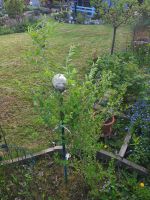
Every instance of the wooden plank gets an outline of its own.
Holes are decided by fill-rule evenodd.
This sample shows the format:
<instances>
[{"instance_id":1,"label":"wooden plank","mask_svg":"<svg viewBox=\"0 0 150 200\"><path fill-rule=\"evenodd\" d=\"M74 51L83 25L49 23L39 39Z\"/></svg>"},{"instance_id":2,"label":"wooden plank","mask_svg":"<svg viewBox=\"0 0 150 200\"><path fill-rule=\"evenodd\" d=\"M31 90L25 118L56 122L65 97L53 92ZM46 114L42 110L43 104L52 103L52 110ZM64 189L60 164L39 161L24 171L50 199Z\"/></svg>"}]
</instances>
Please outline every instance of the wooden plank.
<instances>
[{"instance_id":1,"label":"wooden plank","mask_svg":"<svg viewBox=\"0 0 150 200\"><path fill-rule=\"evenodd\" d=\"M97 160L101 160L110 161L111 159L115 159L117 161L116 164L120 166L126 167L128 169L136 171L141 174L145 175L149 174L149 171L145 168L142 166L136 164L124 158L123 159L119 156L112 153L108 152L104 150L100 150L102 151L97 152L97 156L96 154Z\"/></svg>"},{"instance_id":2,"label":"wooden plank","mask_svg":"<svg viewBox=\"0 0 150 200\"><path fill-rule=\"evenodd\" d=\"M116 164L120 166L124 166L133 171L133 170L137 171L137 172L145 175L149 174L149 171L145 168L132 162L128 160L123 158L123 159L119 156L112 153L108 152L104 150L100 150L102 151L97 152L97 156L96 154L97 160L101 160L110 161L111 159L115 159L117 161ZM61 152L62 148L62 146L55 146L55 147L47 149L31 155L29 155L22 157L17 158L10 160L8 160L0 162L0 165L4 165L9 164L7 165L19 163L21 164L25 163L31 159L37 159L43 156L51 154L51 155L55 152Z\"/></svg>"},{"instance_id":3,"label":"wooden plank","mask_svg":"<svg viewBox=\"0 0 150 200\"><path fill-rule=\"evenodd\" d=\"M53 154L55 152L60 152L62 150L62 146L54 146L56 147L46 149L41 151L40 152L29 155L28 155L21 157L15 158L11 160L8 160L0 162L0 165L12 164L19 163L25 163L30 160L32 159L36 159L40 157L44 156L48 154Z\"/></svg>"},{"instance_id":4,"label":"wooden plank","mask_svg":"<svg viewBox=\"0 0 150 200\"><path fill-rule=\"evenodd\" d=\"M125 155L129 142L131 138L131 134L129 133L128 133L125 138L124 141L123 146L122 144L121 148L119 152L119 156L123 158Z\"/></svg>"}]
</instances>

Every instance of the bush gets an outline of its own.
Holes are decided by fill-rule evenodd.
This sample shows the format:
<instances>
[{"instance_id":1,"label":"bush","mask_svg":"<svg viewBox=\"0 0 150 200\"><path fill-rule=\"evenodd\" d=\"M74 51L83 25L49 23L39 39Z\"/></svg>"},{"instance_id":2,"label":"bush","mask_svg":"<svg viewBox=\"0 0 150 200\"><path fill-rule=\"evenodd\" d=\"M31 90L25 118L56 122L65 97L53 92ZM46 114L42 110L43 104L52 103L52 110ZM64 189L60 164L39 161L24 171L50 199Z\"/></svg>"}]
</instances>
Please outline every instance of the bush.
<instances>
[{"instance_id":1,"label":"bush","mask_svg":"<svg viewBox=\"0 0 150 200\"><path fill-rule=\"evenodd\" d=\"M24 0L5 0L4 3L4 5L5 9L10 17L15 18L17 17L15 16L19 16L22 15L25 7L25 3Z\"/></svg>"},{"instance_id":2,"label":"bush","mask_svg":"<svg viewBox=\"0 0 150 200\"><path fill-rule=\"evenodd\" d=\"M3 16L4 17L0 17L0 27L5 25L6 18Z\"/></svg>"},{"instance_id":3,"label":"bush","mask_svg":"<svg viewBox=\"0 0 150 200\"><path fill-rule=\"evenodd\" d=\"M68 12L64 11L61 12L57 13L54 13L53 15L54 19L60 22L66 22L68 19Z\"/></svg>"},{"instance_id":4,"label":"bush","mask_svg":"<svg viewBox=\"0 0 150 200\"><path fill-rule=\"evenodd\" d=\"M123 97L124 103L134 103L136 99L140 96L145 88L145 81L144 79L145 77L142 70L139 69L138 63L136 59L133 55L132 52L121 52L123 53L118 53L111 56L105 55L99 58L98 59L95 65L96 68L95 73L95 80L101 79L102 75L103 72L107 73L107 74L111 72L113 75L110 79L110 84L109 88L112 89L119 91L121 86L126 86L126 91Z\"/></svg>"},{"instance_id":5,"label":"bush","mask_svg":"<svg viewBox=\"0 0 150 200\"><path fill-rule=\"evenodd\" d=\"M77 13L76 22L79 24L84 24L86 17L85 15L81 13Z\"/></svg>"},{"instance_id":6,"label":"bush","mask_svg":"<svg viewBox=\"0 0 150 200\"><path fill-rule=\"evenodd\" d=\"M38 7L30 6L30 5L26 7L25 10L26 11L35 11L36 13L36 11L40 13L41 14L50 14L50 9L45 7Z\"/></svg>"},{"instance_id":7,"label":"bush","mask_svg":"<svg viewBox=\"0 0 150 200\"><path fill-rule=\"evenodd\" d=\"M67 89L63 94L63 107L60 108L61 95L53 89L51 81L54 75L60 72L60 68L55 67L55 69L50 67L50 62L48 61L49 55L52 49L48 39L55 34L53 26L53 23L44 21L40 24L35 28L29 29L34 43L34 51L30 52L29 55L33 65L43 66L45 72L41 75L42 81L42 85L37 86L34 96L34 104L40 114L40 120L50 128L53 129L58 125L58 129L55 129L59 134L53 134L54 141L58 141L59 145L61 142L61 137L59 133L60 122L59 115L60 111L65 113L64 125L66 130L65 134L66 138L67 150L71 155L72 159L66 163L73 167L78 176L83 178L85 184L88 185L89 190L87 196L90 196L89 199L98 199L99 196L103 195L103 199L109 199L111 190L112 199L119 199L117 180L114 168L111 164L111 162L107 172L101 164L96 161L96 152L102 148L102 144L97 142L101 133L101 128L107 116L119 110L121 100L126 88L123 84L120 87L119 82L117 87L111 88L112 83L110 80L115 80L115 74L111 71L103 70L100 80L94 80L95 68L93 68L87 76L81 81L78 80L76 67L72 66L72 59L76 49L72 46L66 59L65 66L61 67L61 71L66 77L68 81ZM106 95L111 97L107 99L107 105L104 110L102 108L99 115L94 115L93 105L97 99L105 100ZM39 30L38 27L42 27ZM71 130L67 132L68 129Z\"/></svg>"},{"instance_id":8,"label":"bush","mask_svg":"<svg viewBox=\"0 0 150 200\"><path fill-rule=\"evenodd\" d=\"M10 34L14 33L14 30L12 28L3 26L0 26L0 35L3 35Z\"/></svg>"},{"instance_id":9,"label":"bush","mask_svg":"<svg viewBox=\"0 0 150 200\"><path fill-rule=\"evenodd\" d=\"M149 66L150 64L150 45L149 41L143 41L144 42L148 42L146 43L140 44L136 46L134 48L134 54L136 57L138 61L140 66L142 67L145 66ZM142 38L141 41L142 42ZM138 42L140 43L140 41Z\"/></svg>"},{"instance_id":10,"label":"bush","mask_svg":"<svg viewBox=\"0 0 150 200\"><path fill-rule=\"evenodd\" d=\"M28 27L36 23L36 21L24 20L22 22L15 24L17 25L12 26L6 25L8 26L0 26L0 35L4 35L8 34L17 33L26 32L28 29Z\"/></svg>"},{"instance_id":11,"label":"bush","mask_svg":"<svg viewBox=\"0 0 150 200\"><path fill-rule=\"evenodd\" d=\"M0 9L0 17L4 17L6 13L7 12L3 9Z\"/></svg>"}]
</instances>

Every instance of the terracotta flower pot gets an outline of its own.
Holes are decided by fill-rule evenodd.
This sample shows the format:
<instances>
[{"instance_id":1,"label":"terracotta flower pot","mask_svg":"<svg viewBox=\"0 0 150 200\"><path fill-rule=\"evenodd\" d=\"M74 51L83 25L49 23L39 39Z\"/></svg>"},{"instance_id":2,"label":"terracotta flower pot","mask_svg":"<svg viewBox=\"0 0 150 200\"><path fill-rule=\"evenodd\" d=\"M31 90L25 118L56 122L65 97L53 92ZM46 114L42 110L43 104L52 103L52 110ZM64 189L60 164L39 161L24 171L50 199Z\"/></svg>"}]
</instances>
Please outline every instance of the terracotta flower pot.
<instances>
[{"instance_id":1,"label":"terracotta flower pot","mask_svg":"<svg viewBox=\"0 0 150 200\"><path fill-rule=\"evenodd\" d=\"M115 122L116 121L115 116L113 116L107 120L104 124L102 130L103 136L106 137L110 137L112 134L112 127Z\"/></svg>"}]
</instances>

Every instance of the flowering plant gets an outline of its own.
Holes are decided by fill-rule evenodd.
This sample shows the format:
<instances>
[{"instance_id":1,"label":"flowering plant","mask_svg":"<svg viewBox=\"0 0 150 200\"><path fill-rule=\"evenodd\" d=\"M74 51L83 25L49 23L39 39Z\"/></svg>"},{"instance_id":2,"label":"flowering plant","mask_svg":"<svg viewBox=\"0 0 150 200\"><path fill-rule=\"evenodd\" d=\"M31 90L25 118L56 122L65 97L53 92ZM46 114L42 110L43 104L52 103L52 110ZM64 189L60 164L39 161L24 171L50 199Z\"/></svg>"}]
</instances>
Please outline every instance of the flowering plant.
<instances>
[{"instance_id":1,"label":"flowering plant","mask_svg":"<svg viewBox=\"0 0 150 200\"><path fill-rule=\"evenodd\" d=\"M143 135L147 136L149 135L150 125L150 102L148 101L144 101L144 100L142 101L137 101L133 106L130 113L130 128L131 132L132 132L140 136Z\"/></svg>"},{"instance_id":2,"label":"flowering plant","mask_svg":"<svg viewBox=\"0 0 150 200\"><path fill-rule=\"evenodd\" d=\"M149 148L150 140L150 132L149 134L150 126L150 101L147 101L143 100L135 103L131 110L130 117L130 126L129 131L132 133L133 137L132 136L133 140L131 146L133 146L134 147L133 154L130 155L130 158L140 164L144 165L148 166L147 165L150 161L150 146Z\"/></svg>"}]
</instances>

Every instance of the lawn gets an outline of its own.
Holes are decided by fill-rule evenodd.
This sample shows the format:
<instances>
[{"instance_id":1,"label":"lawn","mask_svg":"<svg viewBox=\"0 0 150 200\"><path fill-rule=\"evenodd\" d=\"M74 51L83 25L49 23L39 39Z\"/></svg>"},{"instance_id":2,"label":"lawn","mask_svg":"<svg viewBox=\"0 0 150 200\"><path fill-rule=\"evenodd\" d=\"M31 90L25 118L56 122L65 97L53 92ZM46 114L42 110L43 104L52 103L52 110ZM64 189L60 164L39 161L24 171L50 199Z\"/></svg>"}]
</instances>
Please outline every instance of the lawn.
<instances>
[{"instance_id":1,"label":"lawn","mask_svg":"<svg viewBox=\"0 0 150 200\"><path fill-rule=\"evenodd\" d=\"M8 143L29 148L29 149L36 150L43 149L49 145L48 141L51 136L50 131L45 127L39 125L39 120L38 113L34 109L31 91L38 82L40 82L40 74L43 69L39 66L38 70L29 64L24 58L27 51L32 48L32 43L31 39L27 33L23 33L19 34L0 36L0 122L6 132L6 136ZM77 54L74 61L75 66L79 69L81 76L89 69L89 62L92 57L93 53L97 51L97 55L100 55L104 53L108 53L111 45L112 29L110 26L82 25L59 24L55 31L56 31L55 36L52 37L49 42L53 53L50 56L51 60L58 65L65 63L65 58L69 49L70 45L74 44L78 47ZM127 28L119 28L117 35L117 41L116 50L124 50L127 46L127 41L130 37L130 30Z\"/></svg>"}]
</instances>

